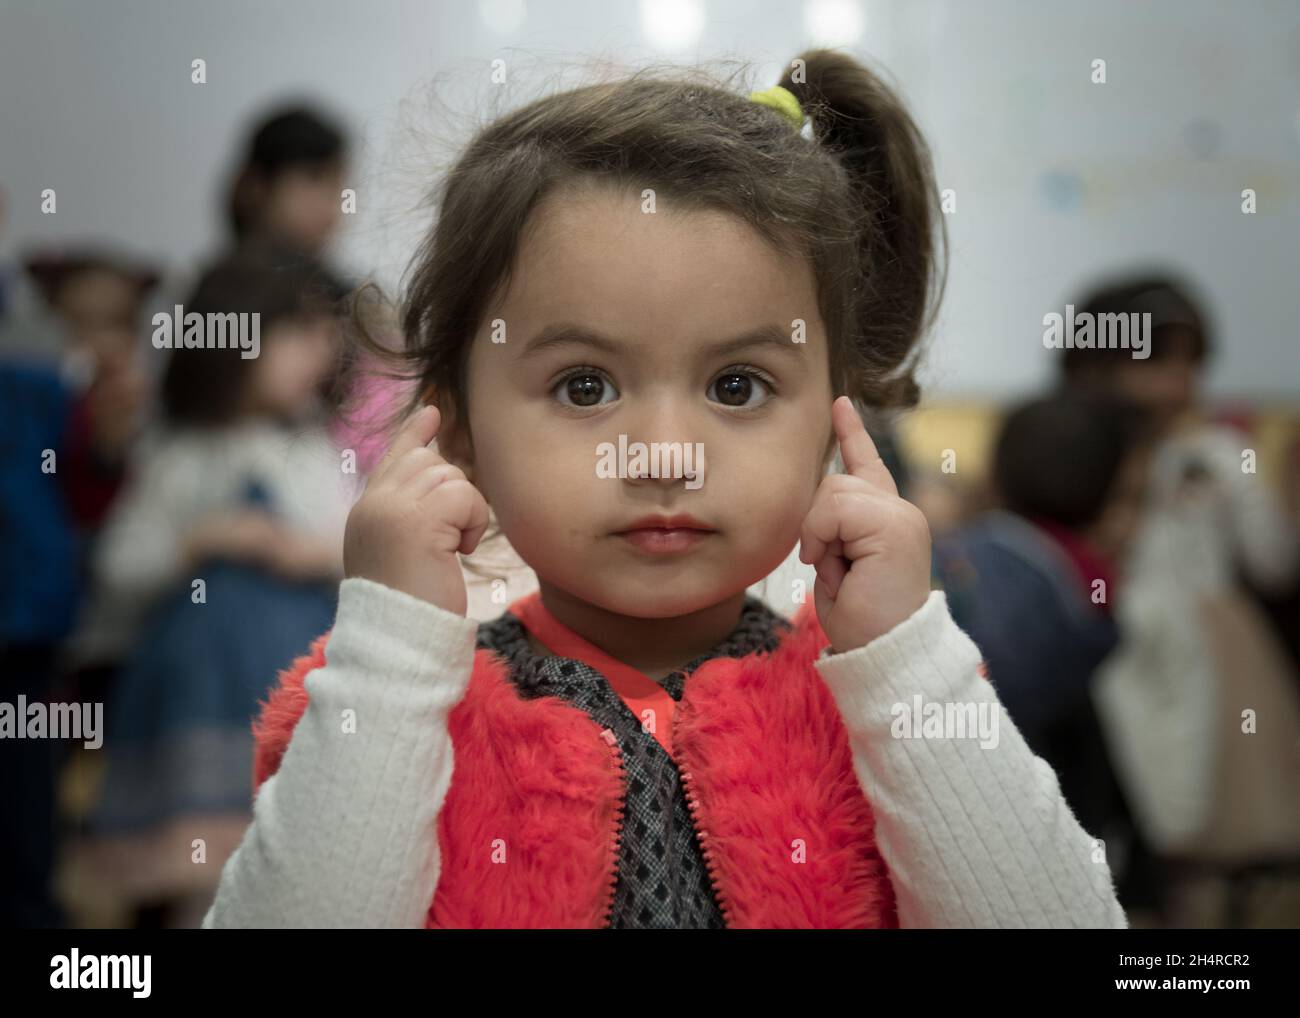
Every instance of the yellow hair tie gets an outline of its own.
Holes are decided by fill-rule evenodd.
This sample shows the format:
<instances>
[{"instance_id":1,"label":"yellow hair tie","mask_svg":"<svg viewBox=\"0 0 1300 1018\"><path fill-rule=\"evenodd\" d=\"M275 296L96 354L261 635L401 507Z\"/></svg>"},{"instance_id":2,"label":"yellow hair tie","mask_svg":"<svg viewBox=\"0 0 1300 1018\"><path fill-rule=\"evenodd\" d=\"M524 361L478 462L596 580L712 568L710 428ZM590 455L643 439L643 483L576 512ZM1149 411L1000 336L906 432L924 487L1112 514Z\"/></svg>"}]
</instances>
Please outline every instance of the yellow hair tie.
<instances>
[{"instance_id":1,"label":"yellow hair tie","mask_svg":"<svg viewBox=\"0 0 1300 1018\"><path fill-rule=\"evenodd\" d=\"M796 130L802 129L804 121L804 114L799 102L795 95L783 86L777 85L764 90L751 92L748 98L752 101L770 107L785 116L792 124Z\"/></svg>"}]
</instances>

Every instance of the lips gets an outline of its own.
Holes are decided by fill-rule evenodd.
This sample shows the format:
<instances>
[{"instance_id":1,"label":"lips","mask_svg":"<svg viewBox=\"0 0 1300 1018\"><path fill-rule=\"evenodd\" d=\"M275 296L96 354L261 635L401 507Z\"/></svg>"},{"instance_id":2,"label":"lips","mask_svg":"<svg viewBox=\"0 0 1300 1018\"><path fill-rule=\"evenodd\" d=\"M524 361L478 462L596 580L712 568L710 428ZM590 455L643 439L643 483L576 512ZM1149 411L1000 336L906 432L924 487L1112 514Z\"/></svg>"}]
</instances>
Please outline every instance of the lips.
<instances>
[{"instance_id":1,"label":"lips","mask_svg":"<svg viewBox=\"0 0 1300 1018\"><path fill-rule=\"evenodd\" d=\"M642 517L615 533L622 534L648 530L712 532L714 528L688 514L678 514L673 516L655 515Z\"/></svg>"},{"instance_id":2,"label":"lips","mask_svg":"<svg viewBox=\"0 0 1300 1018\"><path fill-rule=\"evenodd\" d=\"M646 516L635 521L626 529L616 532L616 535L643 554L655 556L681 554L691 549L716 532L705 523L687 514L669 516L659 515Z\"/></svg>"}]
</instances>

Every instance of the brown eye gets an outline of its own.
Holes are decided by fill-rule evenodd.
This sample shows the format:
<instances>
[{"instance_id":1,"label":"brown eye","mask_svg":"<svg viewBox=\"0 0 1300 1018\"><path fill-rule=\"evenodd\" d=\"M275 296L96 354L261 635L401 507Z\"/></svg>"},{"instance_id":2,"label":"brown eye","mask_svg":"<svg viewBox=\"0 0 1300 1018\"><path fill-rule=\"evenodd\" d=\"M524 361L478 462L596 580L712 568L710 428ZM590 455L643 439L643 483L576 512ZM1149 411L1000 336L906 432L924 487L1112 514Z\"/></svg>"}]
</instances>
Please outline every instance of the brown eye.
<instances>
[{"instance_id":1,"label":"brown eye","mask_svg":"<svg viewBox=\"0 0 1300 1018\"><path fill-rule=\"evenodd\" d=\"M568 406L585 407L600 405L602 397L608 389L611 393L614 389L600 374L589 371L584 371L573 374L557 383L556 388L557 392L562 394L561 403ZM572 402L564 402L566 397Z\"/></svg>"},{"instance_id":2,"label":"brown eye","mask_svg":"<svg viewBox=\"0 0 1300 1018\"><path fill-rule=\"evenodd\" d=\"M752 390L752 386L748 377L738 374L729 374L721 377L718 381L719 402L729 405L742 406L747 403Z\"/></svg>"},{"instance_id":3,"label":"brown eye","mask_svg":"<svg viewBox=\"0 0 1300 1018\"><path fill-rule=\"evenodd\" d=\"M769 386L762 378L752 372L731 370L720 375L710 387L711 391L716 389L716 401L723 405L738 408L753 409L765 402L766 398L761 399L756 403L750 403L750 399L755 395L757 383L757 391L770 395Z\"/></svg>"}]
</instances>

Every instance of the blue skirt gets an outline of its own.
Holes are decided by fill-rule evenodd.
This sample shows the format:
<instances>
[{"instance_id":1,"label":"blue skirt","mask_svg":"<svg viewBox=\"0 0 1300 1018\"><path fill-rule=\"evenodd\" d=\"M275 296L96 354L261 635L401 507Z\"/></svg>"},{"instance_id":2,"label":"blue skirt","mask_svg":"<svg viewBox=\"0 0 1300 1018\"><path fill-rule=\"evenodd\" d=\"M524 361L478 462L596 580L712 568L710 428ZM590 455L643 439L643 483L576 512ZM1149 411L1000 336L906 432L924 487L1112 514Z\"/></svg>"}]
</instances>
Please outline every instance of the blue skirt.
<instances>
[{"instance_id":1,"label":"blue skirt","mask_svg":"<svg viewBox=\"0 0 1300 1018\"><path fill-rule=\"evenodd\" d=\"M333 624L338 587L334 584L289 582L250 567L223 563L205 567L206 602L194 604L188 584L168 596L156 609L118 679L102 749L107 755L103 789L87 821L90 835L132 834L187 815L251 811L253 742L250 726L281 671Z\"/></svg>"}]
</instances>

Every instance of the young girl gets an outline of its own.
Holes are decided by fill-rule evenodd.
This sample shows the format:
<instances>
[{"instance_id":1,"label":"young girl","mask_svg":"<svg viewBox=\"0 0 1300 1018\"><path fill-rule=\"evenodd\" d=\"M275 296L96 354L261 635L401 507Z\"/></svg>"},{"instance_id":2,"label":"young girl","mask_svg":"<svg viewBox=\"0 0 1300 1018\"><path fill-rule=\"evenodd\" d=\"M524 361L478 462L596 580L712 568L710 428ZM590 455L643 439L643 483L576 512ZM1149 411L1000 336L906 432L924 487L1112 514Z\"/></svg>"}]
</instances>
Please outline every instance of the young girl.
<instances>
[{"instance_id":1,"label":"young girl","mask_svg":"<svg viewBox=\"0 0 1300 1018\"><path fill-rule=\"evenodd\" d=\"M175 349L162 380L162 426L147 438L95 552L99 618L126 659L110 709L105 743L108 764L102 791L87 822L93 851L88 862L120 898L139 907L165 906L160 921L184 925L196 895L203 899L187 924L197 924L216 885L211 867L194 865L192 842L199 837L218 866L236 846L247 823L252 747L248 725L275 669L333 618L351 481L321 425L319 388L336 365L339 323L314 293L315 279L242 254L209 270L183 305L187 314L258 314L260 340L257 356L245 358L238 347Z\"/></svg>"},{"instance_id":2,"label":"young girl","mask_svg":"<svg viewBox=\"0 0 1300 1018\"><path fill-rule=\"evenodd\" d=\"M851 57L819 50L796 59L779 87L748 96L711 81L643 75L546 97L491 124L473 141L445 182L439 223L419 256L404 327L426 404L398 434L349 518L335 628L284 675L257 724L255 821L225 872L204 926L663 927L1124 926L1103 850L1075 821L1049 768L1029 751L980 673L979 653L929 586L929 534L919 511L899 498L850 400L875 406L915 396L909 362L936 287L934 183L924 142L896 97ZM540 588L483 625L468 619L460 560L486 535L490 507L510 543L537 574ZM795 544L818 576L789 623L745 591L781 564ZM657 470L633 452L636 443L677 443L698 457ZM838 444L846 472L825 475Z\"/></svg>"}]
</instances>

